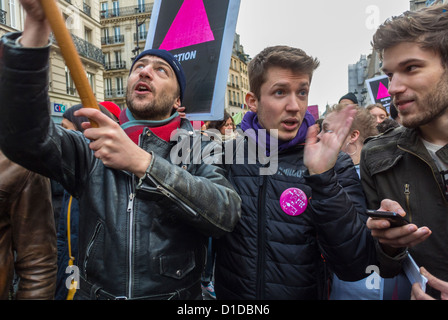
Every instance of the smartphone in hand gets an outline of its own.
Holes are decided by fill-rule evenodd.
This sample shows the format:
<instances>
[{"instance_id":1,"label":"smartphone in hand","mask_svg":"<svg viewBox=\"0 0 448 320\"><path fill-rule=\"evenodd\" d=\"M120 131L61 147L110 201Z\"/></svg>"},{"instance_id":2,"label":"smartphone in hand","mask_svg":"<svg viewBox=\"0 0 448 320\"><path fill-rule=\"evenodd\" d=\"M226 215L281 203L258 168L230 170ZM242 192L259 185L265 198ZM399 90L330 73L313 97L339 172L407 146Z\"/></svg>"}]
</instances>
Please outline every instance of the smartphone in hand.
<instances>
[{"instance_id":1,"label":"smartphone in hand","mask_svg":"<svg viewBox=\"0 0 448 320\"><path fill-rule=\"evenodd\" d=\"M410 223L406 219L399 214L395 212L382 211L374 210L367 210L367 215L373 219L385 219L389 221L391 225L391 228L403 226Z\"/></svg>"}]
</instances>

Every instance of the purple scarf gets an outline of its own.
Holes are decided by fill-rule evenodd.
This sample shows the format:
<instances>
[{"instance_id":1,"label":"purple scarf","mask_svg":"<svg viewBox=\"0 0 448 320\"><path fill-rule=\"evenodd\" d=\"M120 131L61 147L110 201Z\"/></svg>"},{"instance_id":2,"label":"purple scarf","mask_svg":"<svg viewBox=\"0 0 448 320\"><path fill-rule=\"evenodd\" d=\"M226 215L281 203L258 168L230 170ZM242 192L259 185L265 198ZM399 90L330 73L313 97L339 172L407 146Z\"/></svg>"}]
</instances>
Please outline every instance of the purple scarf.
<instances>
[{"instance_id":1,"label":"purple scarf","mask_svg":"<svg viewBox=\"0 0 448 320\"><path fill-rule=\"evenodd\" d=\"M278 140L278 151L280 152L288 149L297 145L305 142L308 128L315 124L314 117L307 110L305 116L296 136L291 140L288 141ZM246 134L259 144L259 139L258 130L264 129L259 123L257 114L253 112L249 111L245 115L240 126L245 133L249 128L254 130L249 130ZM271 149L270 146L270 137L268 132L266 130L266 137L260 136L260 143L264 143L266 147L265 149L268 157Z\"/></svg>"}]
</instances>

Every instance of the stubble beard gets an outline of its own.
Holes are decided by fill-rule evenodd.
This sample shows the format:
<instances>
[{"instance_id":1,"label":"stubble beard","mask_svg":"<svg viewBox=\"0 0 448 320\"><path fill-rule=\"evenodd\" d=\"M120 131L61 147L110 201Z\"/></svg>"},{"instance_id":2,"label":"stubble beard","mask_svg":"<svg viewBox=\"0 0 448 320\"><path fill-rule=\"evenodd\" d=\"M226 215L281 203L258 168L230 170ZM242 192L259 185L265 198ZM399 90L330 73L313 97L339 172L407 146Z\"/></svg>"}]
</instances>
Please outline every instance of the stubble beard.
<instances>
[{"instance_id":1,"label":"stubble beard","mask_svg":"<svg viewBox=\"0 0 448 320\"><path fill-rule=\"evenodd\" d=\"M410 118L406 116L406 113L401 114L402 125L409 128L417 128L430 123L442 115L447 111L448 107L448 71L446 71L440 80L437 84L432 91L427 94L421 99L415 100L419 106L426 106L424 111L416 117Z\"/></svg>"},{"instance_id":2,"label":"stubble beard","mask_svg":"<svg viewBox=\"0 0 448 320\"><path fill-rule=\"evenodd\" d=\"M146 98L141 98L138 96L133 96L131 89L128 88L126 94L126 102L127 106L133 115L135 119L140 120L163 120L167 118L172 113L173 105L174 107L175 97L172 95L168 95L162 92L157 96L154 88L151 88L154 98L149 101L145 101Z\"/></svg>"}]
</instances>

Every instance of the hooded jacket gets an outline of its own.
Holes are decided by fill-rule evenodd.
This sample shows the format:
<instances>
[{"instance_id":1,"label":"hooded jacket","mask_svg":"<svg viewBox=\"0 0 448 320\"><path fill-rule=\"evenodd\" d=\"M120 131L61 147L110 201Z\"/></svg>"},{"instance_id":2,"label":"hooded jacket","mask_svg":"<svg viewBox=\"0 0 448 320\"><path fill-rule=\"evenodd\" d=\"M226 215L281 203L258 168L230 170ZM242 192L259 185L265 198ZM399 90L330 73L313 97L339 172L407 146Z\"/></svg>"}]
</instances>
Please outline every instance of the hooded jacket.
<instances>
[{"instance_id":1,"label":"hooded jacket","mask_svg":"<svg viewBox=\"0 0 448 320\"><path fill-rule=\"evenodd\" d=\"M191 161L191 153L174 166L171 161L171 152L189 149L200 151L206 142L201 141L200 135L196 136L189 121L182 119L177 141L166 142L155 135L147 127L140 137L140 147L152 154L152 159L145 176L140 179L128 172L108 168L95 157L83 135L54 125L48 113L48 98L47 85L49 48L17 48L14 41L19 34L11 34L3 38L0 82L0 146L6 154L26 167L60 182L68 192L79 200L80 215L79 228L79 257L77 265L81 282L75 298L87 299L194 299L201 295L200 276L204 266L207 241L209 236L218 237L232 231L239 218L240 210L240 198L226 179L221 168L206 164L202 161Z\"/></svg>"}]
</instances>

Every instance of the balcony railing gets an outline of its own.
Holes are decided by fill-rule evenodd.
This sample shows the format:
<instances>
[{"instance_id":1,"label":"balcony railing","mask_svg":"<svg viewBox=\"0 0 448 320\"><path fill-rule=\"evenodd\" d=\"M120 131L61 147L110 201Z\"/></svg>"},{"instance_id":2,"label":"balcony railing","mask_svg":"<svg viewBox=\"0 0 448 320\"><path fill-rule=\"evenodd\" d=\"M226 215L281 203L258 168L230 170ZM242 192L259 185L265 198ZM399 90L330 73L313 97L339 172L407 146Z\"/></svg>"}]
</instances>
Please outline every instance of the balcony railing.
<instances>
[{"instance_id":1,"label":"balcony railing","mask_svg":"<svg viewBox=\"0 0 448 320\"><path fill-rule=\"evenodd\" d=\"M84 13L86 13L90 18L91 16L91 6L86 3L83 3L83 9Z\"/></svg>"},{"instance_id":2,"label":"balcony railing","mask_svg":"<svg viewBox=\"0 0 448 320\"><path fill-rule=\"evenodd\" d=\"M104 93L105 94L105 98L109 98L124 97L125 95L125 89L112 89L108 90L106 89Z\"/></svg>"},{"instance_id":3,"label":"balcony railing","mask_svg":"<svg viewBox=\"0 0 448 320\"><path fill-rule=\"evenodd\" d=\"M115 44L119 44L124 43L124 35L113 35L115 36L102 37L101 39L101 43L102 45Z\"/></svg>"},{"instance_id":4,"label":"balcony railing","mask_svg":"<svg viewBox=\"0 0 448 320\"><path fill-rule=\"evenodd\" d=\"M6 25L6 16L7 12L3 10L0 9L0 24L2 24Z\"/></svg>"},{"instance_id":5,"label":"balcony railing","mask_svg":"<svg viewBox=\"0 0 448 320\"><path fill-rule=\"evenodd\" d=\"M138 35L139 41L142 40L146 40L148 32L149 31L144 31L146 32L141 33L143 32L139 32ZM134 40L135 41L137 41L137 33L135 33L133 34Z\"/></svg>"},{"instance_id":6,"label":"balcony railing","mask_svg":"<svg viewBox=\"0 0 448 320\"><path fill-rule=\"evenodd\" d=\"M131 6L119 8L115 8L107 10L101 10L100 13L100 19L105 19L117 17L121 16L125 16L134 15L140 13L151 13L153 8L153 3L148 3L150 4L146 4L143 6Z\"/></svg>"},{"instance_id":7,"label":"balcony railing","mask_svg":"<svg viewBox=\"0 0 448 320\"><path fill-rule=\"evenodd\" d=\"M101 49L95 46L75 35L71 34L75 47L76 48L79 55L92 60L103 65L104 65L104 55ZM57 46L57 42L52 33L51 35L51 39Z\"/></svg>"},{"instance_id":8,"label":"balcony railing","mask_svg":"<svg viewBox=\"0 0 448 320\"><path fill-rule=\"evenodd\" d=\"M105 63L105 69L108 70L113 70L126 69L126 61L117 61L113 62L109 62Z\"/></svg>"}]
</instances>

